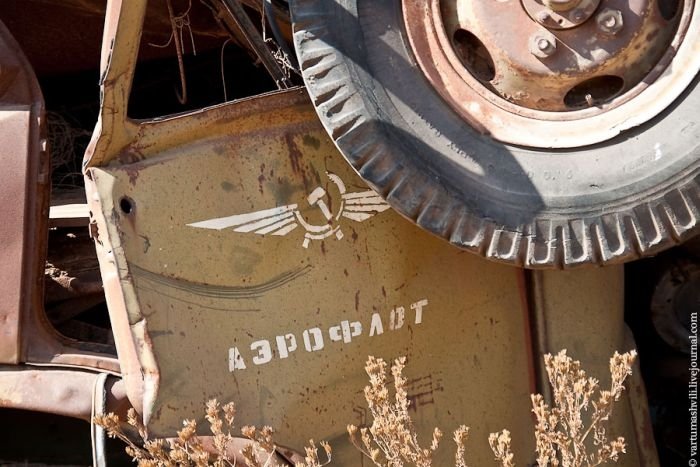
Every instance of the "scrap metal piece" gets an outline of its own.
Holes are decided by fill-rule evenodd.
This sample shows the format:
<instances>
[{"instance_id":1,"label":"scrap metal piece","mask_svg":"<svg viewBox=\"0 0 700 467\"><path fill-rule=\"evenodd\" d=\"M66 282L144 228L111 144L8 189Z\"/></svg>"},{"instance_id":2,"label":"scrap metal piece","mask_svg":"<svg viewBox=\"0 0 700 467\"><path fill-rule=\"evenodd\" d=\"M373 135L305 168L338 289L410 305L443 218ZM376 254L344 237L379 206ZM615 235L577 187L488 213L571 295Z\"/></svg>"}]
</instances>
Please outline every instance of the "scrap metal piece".
<instances>
[{"instance_id":1,"label":"scrap metal piece","mask_svg":"<svg viewBox=\"0 0 700 467\"><path fill-rule=\"evenodd\" d=\"M50 168L45 129L43 98L31 67L5 26L0 21L0 139L2 146L0 161L3 167L3 181L0 185L0 211L3 221L0 225L0 255L2 259L0 289L0 359L0 407L40 411L81 418L88 420L90 415L90 403L96 375L75 367L87 368L119 374L119 366L115 356L105 352L105 346L68 339L58 334L48 321L44 311L43 276L46 257ZM114 411L122 406L125 398L120 384L114 383L111 400ZM45 366L37 369L21 363ZM73 367L59 371L54 367Z\"/></svg>"},{"instance_id":2,"label":"scrap metal piece","mask_svg":"<svg viewBox=\"0 0 700 467\"><path fill-rule=\"evenodd\" d=\"M46 246L46 241L41 235L45 224L42 220L43 211L47 206L49 190L49 174L48 158L43 147L46 143L43 121L44 112L43 101L38 84L31 68L7 28L0 22L0 139L3 143L3 148L0 152L0 163L3 168L3 181L0 185L1 212L4 222L0 223L0 255L3 259L0 286L0 332L0 363L19 363L23 357L21 329L22 321L40 302L41 292L35 280Z\"/></svg>"},{"instance_id":3,"label":"scrap metal piece","mask_svg":"<svg viewBox=\"0 0 700 467\"><path fill-rule=\"evenodd\" d=\"M4 168L4 181L0 186L0 199L4 200L0 209L4 221L0 226L0 255L3 259L0 287L0 335L0 363L26 363L95 368L119 373L119 366L115 356L103 352L104 346L87 342L80 342L60 336L49 323L44 310L43 278L46 259L50 181L50 164L46 136L43 99L33 70L16 42L4 24L0 23L0 137L4 145L0 155L0 162Z\"/></svg>"},{"instance_id":4,"label":"scrap metal piece","mask_svg":"<svg viewBox=\"0 0 700 467\"><path fill-rule=\"evenodd\" d=\"M243 33L251 48L253 49L263 65L277 85L279 89L286 89L292 87L293 85L278 62L275 58L248 16L239 0L222 0L231 17L239 28Z\"/></svg>"},{"instance_id":5,"label":"scrap metal piece","mask_svg":"<svg viewBox=\"0 0 700 467\"><path fill-rule=\"evenodd\" d=\"M94 389L98 380L105 377L99 373L81 370L44 367L39 368L26 365L0 365L0 408L9 408L42 412L81 419L90 422L92 413ZM125 393L124 383L117 377L111 375L105 384L105 397L106 411L117 413L123 420L130 406Z\"/></svg>"},{"instance_id":6,"label":"scrap metal piece","mask_svg":"<svg viewBox=\"0 0 700 467\"><path fill-rule=\"evenodd\" d=\"M452 426L482 417L483 408L507 425L527 428L532 377L516 270L467 255L403 220L375 193L368 189L335 149L302 90L290 90L158 121L142 122L138 136L111 157L112 163L88 169L91 206L101 233L98 249L111 316L129 324L128 333L119 333L117 348L134 347L142 371L125 373L125 379L144 387L139 405L153 435L173 434L183 418L200 418L207 398L236 401L239 421L276 427L278 441L287 446L302 447L308 435L299 426L313 426L315 435L329 440L334 448L334 462L353 466L357 458L345 434L346 423L363 424L368 417L361 395L365 383L364 362L369 354L391 358L407 353L412 374L409 392L417 427ZM126 154L134 147L142 148L142 158L129 163ZM492 453L480 449L475 458L487 462ZM122 209L120 199L132 199L131 210ZM328 175L335 175L347 189L346 193ZM479 436L488 436L483 425L476 429ZM465 373L476 383L465 387ZM517 442L527 452L525 439ZM492 392L491 384L504 389Z\"/></svg>"}]
</instances>

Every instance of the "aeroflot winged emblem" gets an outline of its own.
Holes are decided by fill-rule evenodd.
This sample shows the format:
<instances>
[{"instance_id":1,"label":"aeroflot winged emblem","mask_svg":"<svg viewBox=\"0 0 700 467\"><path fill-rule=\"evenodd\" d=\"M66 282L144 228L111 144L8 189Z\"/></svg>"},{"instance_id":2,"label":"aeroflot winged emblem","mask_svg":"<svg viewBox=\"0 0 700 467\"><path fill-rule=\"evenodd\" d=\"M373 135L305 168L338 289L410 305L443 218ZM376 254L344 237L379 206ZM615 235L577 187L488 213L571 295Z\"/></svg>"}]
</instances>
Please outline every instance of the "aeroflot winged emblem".
<instances>
[{"instance_id":1,"label":"aeroflot winged emblem","mask_svg":"<svg viewBox=\"0 0 700 467\"><path fill-rule=\"evenodd\" d=\"M302 246L307 249L311 240L320 240L334 235L339 240L343 238L340 223L341 217L358 222L364 221L386 210L390 207L377 193L371 190L348 193L344 183L337 175L327 172L327 176L336 186L340 194L340 201L338 211L333 213L324 199L328 194L325 189L319 186L310 193L306 199L309 205L317 208L325 219L327 223L319 225L313 224L303 217L297 204L291 204L244 214L238 214L226 217L216 218L193 223L186 225L197 228L220 230L231 228L236 232L282 236L286 235L301 225L306 231Z\"/></svg>"}]
</instances>

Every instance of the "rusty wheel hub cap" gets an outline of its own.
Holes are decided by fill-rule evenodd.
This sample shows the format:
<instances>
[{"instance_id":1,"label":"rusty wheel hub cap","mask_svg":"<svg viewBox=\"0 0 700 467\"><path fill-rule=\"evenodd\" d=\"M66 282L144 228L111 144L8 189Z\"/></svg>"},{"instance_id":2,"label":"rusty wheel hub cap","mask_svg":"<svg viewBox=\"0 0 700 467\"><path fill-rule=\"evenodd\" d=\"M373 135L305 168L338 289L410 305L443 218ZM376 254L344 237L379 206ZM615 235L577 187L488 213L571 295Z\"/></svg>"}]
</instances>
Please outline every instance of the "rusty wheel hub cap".
<instances>
[{"instance_id":1,"label":"rusty wheel hub cap","mask_svg":"<svg viewBox=\"0 0 700 467\"><path fill-rule=\"evenodd\" d=\"M692 80L698 70L698 17L694 0L490 0L402 0L408 37L420 67L442 97L466 120L495 138L508 143L539 147L574 147L603 141L634 125L650 119L673 101Z\"/></svg>"}]
</instances>

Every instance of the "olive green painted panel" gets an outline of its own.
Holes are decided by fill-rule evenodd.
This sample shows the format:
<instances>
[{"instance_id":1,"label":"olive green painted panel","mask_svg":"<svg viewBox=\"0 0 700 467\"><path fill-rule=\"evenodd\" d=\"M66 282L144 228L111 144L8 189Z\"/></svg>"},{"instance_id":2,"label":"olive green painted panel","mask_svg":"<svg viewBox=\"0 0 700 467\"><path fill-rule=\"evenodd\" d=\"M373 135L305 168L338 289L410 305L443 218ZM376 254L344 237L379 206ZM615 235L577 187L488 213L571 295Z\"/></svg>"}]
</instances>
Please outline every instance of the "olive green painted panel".
<instances>
[{"instance_id":1,"label":"olive green painted panel","mask_svg":"<svg viewBox=\"0 0 700 467\"><path fill-rule=\"evenodd\" d=\"M144 410L153 434L173 434L184 417L202 420L204 403L209 397L237 401L239 424L271 425L278 430L277 442L299 449L310 438L331 440L338 465L360 465L360 455L348 444L344 426L368 422L362 390L367 381L363 368L368 354L389 359L406 354L412 414L426 446L434 425L449 433L461 423L471 425L470 458L473 465L488 465L493 458L487 443L488 433L506 427L519 434L514 446L524 463L534 449L529 402L531 383L529 352L516 269L486 261L455 248L402 219L355 174L334 147L308 105L299 106L290 117L282 108L266 114L267 126L253 126L247 118L225 122L200 114L198 125L212 125L209 137L187 139L180 133L200 131L190 121L168 120L144 130L144 139L159 142L127 148L117 162L90 171L98 192L110 251L100 255L104 266L111 261L116 267L141 364L148 379L144 396ZM447 465L455 447L447 435L438 465Z\"/></svg>"}]
</instances>

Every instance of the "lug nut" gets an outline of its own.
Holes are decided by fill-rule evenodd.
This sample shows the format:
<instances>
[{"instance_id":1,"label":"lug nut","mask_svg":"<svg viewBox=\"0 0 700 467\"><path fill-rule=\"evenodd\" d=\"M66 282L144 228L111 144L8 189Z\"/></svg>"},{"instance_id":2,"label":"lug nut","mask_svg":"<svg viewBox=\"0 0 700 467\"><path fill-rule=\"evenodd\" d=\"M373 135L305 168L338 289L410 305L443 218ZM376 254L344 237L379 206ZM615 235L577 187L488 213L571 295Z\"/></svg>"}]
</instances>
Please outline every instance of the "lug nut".
<instances>
[{"instance_id":1,"label":"lug nut","mask_svg":"<svg viewBox=\"0 0 700 467\"><path fill-rule=\"evenodd\" d=\"M596 20L599 29L606 34L616 34L623 28L623 20L622 13L618 10L606 8L597 15Z\"/></svg>"},{"instance_id":2,"label":"lug nut","mask_svg":"<svg viewBox=\"0 0 700 467\"><path fill-rule=\"evenodd\" d=\"M541 35L535 35L531 37L529 45L530 52L535 56L541 58L545 58L551 56L556 50L556 41L552 36L552 38Z\"/></svg>"}]
</instances>

